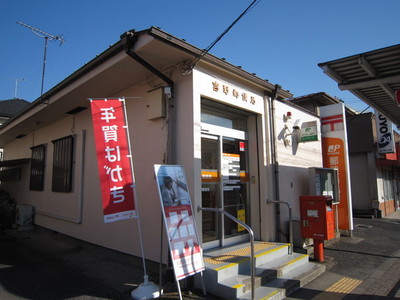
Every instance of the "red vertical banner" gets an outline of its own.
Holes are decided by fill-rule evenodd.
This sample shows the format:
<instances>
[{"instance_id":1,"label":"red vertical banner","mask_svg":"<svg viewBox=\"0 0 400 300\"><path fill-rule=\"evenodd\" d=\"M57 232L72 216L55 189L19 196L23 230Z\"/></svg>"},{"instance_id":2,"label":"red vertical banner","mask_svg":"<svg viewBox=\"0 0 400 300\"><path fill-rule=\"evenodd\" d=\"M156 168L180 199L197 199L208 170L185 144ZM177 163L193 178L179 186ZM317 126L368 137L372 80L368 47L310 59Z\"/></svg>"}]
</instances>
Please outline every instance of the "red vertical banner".
<instances>
[{"instance_id":1,"label":"red vertical banner","mask_svg":"<svg viewBox=\"0 0 400 300\"><path fill-rule=\"evenodd\" d=\"M124 99L90 99L94 132L95 142L100 180L104 218L105 223L132 218L136 216L134 200L134 179L125 116L125 104Z\"/></svg>"}]
</instances>

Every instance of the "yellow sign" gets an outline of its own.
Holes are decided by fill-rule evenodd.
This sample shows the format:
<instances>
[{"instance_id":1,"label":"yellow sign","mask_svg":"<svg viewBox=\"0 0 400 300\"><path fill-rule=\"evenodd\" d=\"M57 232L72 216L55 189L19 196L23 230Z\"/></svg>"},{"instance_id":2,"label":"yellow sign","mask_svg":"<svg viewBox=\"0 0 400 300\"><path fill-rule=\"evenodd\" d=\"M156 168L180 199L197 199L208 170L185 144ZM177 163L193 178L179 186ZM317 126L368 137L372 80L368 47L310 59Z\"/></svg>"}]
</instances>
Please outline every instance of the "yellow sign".
<instances>
[{"instance_id":1,"label":"yellow sign","mask_svg":"<svg viewBox=\"0 0 400 300\"><path fill-rule=\"evenodd\" d=\"M245 209L239 209L237 212L237 218L241 221L245 223L246 221ZM243 226L239 225L238 226L238 232L244 231L246 229Z\"/></svg>"}]
</instances>

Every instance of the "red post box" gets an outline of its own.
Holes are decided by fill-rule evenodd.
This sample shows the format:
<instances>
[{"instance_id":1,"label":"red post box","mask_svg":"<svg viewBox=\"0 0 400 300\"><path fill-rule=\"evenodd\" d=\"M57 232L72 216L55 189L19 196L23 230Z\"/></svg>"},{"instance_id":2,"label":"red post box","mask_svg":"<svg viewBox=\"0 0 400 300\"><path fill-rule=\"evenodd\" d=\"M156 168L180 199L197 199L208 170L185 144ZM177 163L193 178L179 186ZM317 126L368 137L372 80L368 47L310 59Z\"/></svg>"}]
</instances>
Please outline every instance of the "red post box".
<instances>
[{"instance_id":1,"label":"red post box","mask_svg":"<svg viewBox=\"0 0 400 300\"><path fill-rule=\"evenodd\" d=\"M333 239L335 236L334 224L333 201L332 196L301 196L300 199L301 229L302 238L312 238L314 241L314 258L319 261L324 261L323 252L323 241Z\"/></svg>"}]
</instances>

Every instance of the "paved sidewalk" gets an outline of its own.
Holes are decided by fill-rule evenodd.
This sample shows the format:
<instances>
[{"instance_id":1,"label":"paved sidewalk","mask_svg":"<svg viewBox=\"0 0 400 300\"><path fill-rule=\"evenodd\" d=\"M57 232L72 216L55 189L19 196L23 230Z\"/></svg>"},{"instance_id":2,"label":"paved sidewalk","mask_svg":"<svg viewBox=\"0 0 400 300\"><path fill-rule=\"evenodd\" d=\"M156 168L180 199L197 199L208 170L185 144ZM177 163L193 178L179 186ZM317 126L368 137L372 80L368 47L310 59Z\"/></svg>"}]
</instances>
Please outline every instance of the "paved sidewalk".
<instances>
[{"instance_id":1,"label":"paved sidewalk","mask_svg":"<svg viewBox=\"0 0 400 300\"><path fill-rule=\"evenodd\" d=\"M144 282L142 260L138 258L78 240L40 227L36 226L33 231L6 230L0 233L0 300L20 300L24 299L43 300L62 300L66 299L81 300L92 300L96 299L109 300L126 300L131 299L130 293L140 284ZM160 299L176 299L178 295L175 283L163 281L163 288L165 292ZM150 281L158 283L159 278L158 274L159 264L148 262L146 266ZM190 291L182 287L184 299L207 299L200 293L198 297L195 291Z\"/></svg>"},{"instance_id":2,"label":"paved sidewalk","mask_svg":"<svg viewBox=\"0 0 400 300\"><path fill-rule=\"evenodd\" d=\"M0 231L0 300L20 300L25 299L42 300L61 300L65 299L82 300L100 299L105 300L128 300L133 289L143 282L143 269L141 259L83 242L40 227L36 227L33 231L19 232L15 230ZM318 299L322 300L337 299L400 299L400 210L387 218L379 219L354 219L354 237L341 237L338 242L325 247L325 254L327 271L319 277L286 299ZM182 285L184 300L219 299L211 295L204 296L200 290L187 289ZM165 293L160 299L178 299L175 283L170 282L163 285ZM147 263L147 271L151 281L158 283L158 263Z\"/></svg>"},{"instance_id":3,"label":"paved sidewalk","mask_svg":"<svg viewBox=\"0 0 400 300\"><path fill-rule=\"evenodd\" d=\"M389 216L381 219L354 219L354 232L353 237L341 237L339 241L325 248L325 263L328 270L318 278L291 295L286 299L319 299L323 300L338 299L400 299L400 211L397 211Z\"/></svg>"}]
</instances>

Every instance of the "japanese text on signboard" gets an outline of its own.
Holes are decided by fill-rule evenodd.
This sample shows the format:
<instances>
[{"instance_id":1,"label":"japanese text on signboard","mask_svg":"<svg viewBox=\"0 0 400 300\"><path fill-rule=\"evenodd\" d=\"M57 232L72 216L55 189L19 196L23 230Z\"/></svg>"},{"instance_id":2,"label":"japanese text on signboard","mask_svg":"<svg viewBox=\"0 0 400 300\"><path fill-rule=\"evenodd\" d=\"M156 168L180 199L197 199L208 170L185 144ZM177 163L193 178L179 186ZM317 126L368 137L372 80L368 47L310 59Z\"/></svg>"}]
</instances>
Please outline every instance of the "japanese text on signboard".
<instances>
[{"instance_id":1,"label":"japanese text on signboard","mask_svg":"<svg viewBox=\"0 0 400 300\"><path fill-rule=\"evenodd\" d=\"M176 279L180 280L188 276L204 271L204 263L202 257L202 251L198 237L195 220L192 212L191 203L188 187L186 181L186 177L182 166L166 165L155 165L155 173L161 202L164 221L166 228L171 256L172 261L174 268Z\"/></svg>"},{"instance_id":2,"label":"japanese text on signboard","mask_svg":"<svg viewBox=\"0 0 400 300\"><path fill-rule=\"evenodd\" d=\"M99 172L104 216L105 223L134 217L135 213L133 187L133 172L131 167L131 163L129 145L127 138L127 127L125 122L124 99L101 99L97 100L91 100L92 115L98 165Z\"/></svg>"}]
</instances>

